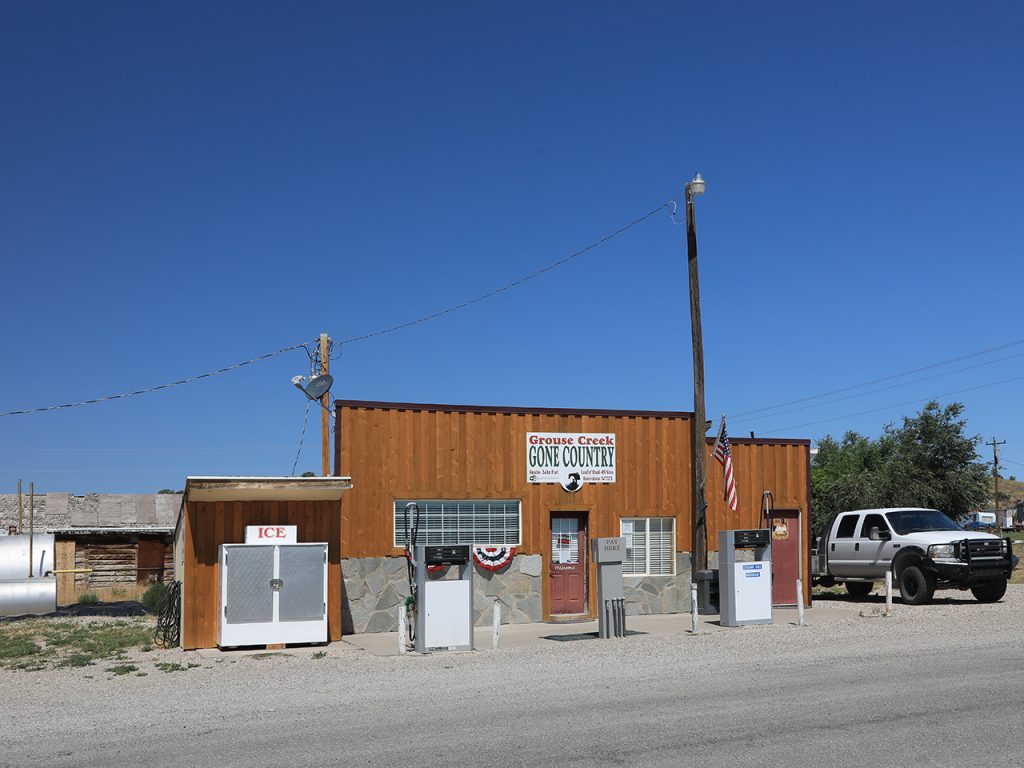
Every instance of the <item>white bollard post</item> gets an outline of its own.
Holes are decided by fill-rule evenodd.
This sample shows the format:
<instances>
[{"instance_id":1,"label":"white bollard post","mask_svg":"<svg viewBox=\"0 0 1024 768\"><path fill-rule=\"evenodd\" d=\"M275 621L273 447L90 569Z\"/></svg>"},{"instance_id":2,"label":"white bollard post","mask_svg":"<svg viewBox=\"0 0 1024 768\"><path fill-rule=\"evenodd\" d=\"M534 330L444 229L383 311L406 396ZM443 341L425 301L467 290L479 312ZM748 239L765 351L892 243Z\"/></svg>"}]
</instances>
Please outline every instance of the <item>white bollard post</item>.
<instances>
[{"instance_id":1,"label":"white bollard post","mask_svg":"<svg viewBox=\"0 0 1024 768\"><path fill-rule=\"evenodd\" d=\"M501 616L501 604L499 600L495 598L493 605L492 634L492 650L496 650L499 648Z\"/></svg>"},{"instance_id":2,"label":"white bollard post","mask_svg":"<svg viewBox=\"0 0 1024 768\"><path fill-rule=\"evenodd\" d=\"M697 588L696 583L691 583L691 633L698 633L699 622L698 613Z\"/></svg>"},{"instance_id":3,"label":"white bollard post","mask_svg":"<svg viewBox=\"0 0 1024 768\"><path fill-rule=\"evenodd\" d=\"M886 574L886 613L888 614L892 612L892 571L887 569Z\"/></svg>"},{"instance_id":4,"label":"white bollard post","mask_svg":"<svg viewBox=\"0 0 1024 768\"><path fill-rule=\"evenodd\" d=\"M407 611L406 606L403 602L399 607L398 614L398 650L400 655L405 655L407 651L406 643L407 623Z\"/></svg>"},{"instance_id":5,"label":"white bollard post","mask_svg":"<svg viewBox=\"0 0 1024 768\"><path fill-rule=\"evenodd\" d=\"M805 626L803 592L802 579L797 578L796 583L797 604L798 622L798 626Z\"/></svg>"}]
</instances>

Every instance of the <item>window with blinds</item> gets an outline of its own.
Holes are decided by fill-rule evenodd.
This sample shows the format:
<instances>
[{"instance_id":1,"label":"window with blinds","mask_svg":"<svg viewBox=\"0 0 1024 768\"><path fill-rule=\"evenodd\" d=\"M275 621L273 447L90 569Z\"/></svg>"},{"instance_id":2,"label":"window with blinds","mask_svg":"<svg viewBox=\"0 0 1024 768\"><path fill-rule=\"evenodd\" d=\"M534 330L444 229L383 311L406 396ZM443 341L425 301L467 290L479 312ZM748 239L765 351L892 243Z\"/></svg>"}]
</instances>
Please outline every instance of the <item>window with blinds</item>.
<instances>
[{"instance_id":1,"label":"window with blinds","mask_svg":"<svg viewBox=\"0 0 1024 768\"><path fill-rule=\"evenodd\" d=\"M394 546L403 548L408 542L405 508L410 501L415 501L419 508L419 521L417 544L434 546L438 545L461 544L489 546L519 546L521 542L521 505L519 500L417 500L404 499L394 501ZM409 525L414 523L410 516Z\"/></svg>"},{"instance_id":2,"label":"window with blinds","mask_svg":"<svg viewBox=\"0 0 1024 768\"><path fill-rule=\"evenodd\" d=\"M675 517L652 517L650 518L624 518L620 520L620 532L625 541L627 553L623 566L623 575L673 575L675 571Z\"/></svg>"}]
</instances>

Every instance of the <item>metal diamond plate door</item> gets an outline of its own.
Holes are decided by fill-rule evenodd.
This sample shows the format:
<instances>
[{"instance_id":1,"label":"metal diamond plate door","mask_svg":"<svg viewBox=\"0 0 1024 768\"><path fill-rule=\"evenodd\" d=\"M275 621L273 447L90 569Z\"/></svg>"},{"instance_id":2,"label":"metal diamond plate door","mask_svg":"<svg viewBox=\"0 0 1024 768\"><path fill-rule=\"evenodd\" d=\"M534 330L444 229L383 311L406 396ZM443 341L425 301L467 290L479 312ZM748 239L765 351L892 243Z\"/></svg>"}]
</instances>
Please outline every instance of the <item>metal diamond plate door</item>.
<instances>
[{"instance_id":1,"label":"metal diamond plate door","mask_svg":"<svg viewBox=\"0 0 1024 768\"><path fill-rule=\"evenodd\" d=\"M274 546L238 546L226 548L226 591L225 619L229 623L273 622L274 600L270 582L274 577Z\"/></svg>"},{"instance_id":2,"label":"metal diamond plate door","mask_svg":"<svg viewBox=\"0 0 1024 768\"><path fill-rule=\"evenodd\" d=\"M279 621L300 621L319 620L324 617L326 596L324 588L324 574L326 558L326 546L301 545L297 546L280 545L280 567L279 571L282 584L279 601Z\"/></svg>"}]
</instances>

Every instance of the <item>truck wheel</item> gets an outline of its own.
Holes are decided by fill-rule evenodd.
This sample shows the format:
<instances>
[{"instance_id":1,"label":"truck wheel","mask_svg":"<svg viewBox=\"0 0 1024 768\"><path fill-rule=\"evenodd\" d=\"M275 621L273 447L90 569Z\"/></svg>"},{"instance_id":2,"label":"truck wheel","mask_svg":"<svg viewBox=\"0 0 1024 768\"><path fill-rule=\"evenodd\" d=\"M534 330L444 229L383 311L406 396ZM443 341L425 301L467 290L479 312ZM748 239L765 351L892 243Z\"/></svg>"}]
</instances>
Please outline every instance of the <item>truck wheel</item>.
<instances>
[{"instance_id":1,"label":"truck wheel","mask_svg":"<svg viewBox=\"0 0 1024 768\"><path fill-rule=\"evenodd\" d=\"M932 599L936 586L935 576L923 571L918 565L909 565L902 570L899 577L899 588L903 602L912 605L919 605L927 603Z\"/></svg>"},{"instance_id":2,"label":"truck wheel","mask_svg":"<svg viewBox=\"0 0 1024 768\"><path fill-rule=\"evenodd\" d=\"M870 594L874 586L873 582L845 582L846 589L850 596L855 597L865 597Z\"/></svg>"},{"instance_id":3,"label":"truck wheel","mask_svg":"<svg viewBox=\"0 0 1024 768\"><path fill-rule=\"evenodd\" d=\"M1005 577L1001 577L997 579L981 582L971 587L971 592L978 601L984 603L996 602L1004 596L1007 586L1007 581Z\"/></svg>"}]
</instances>

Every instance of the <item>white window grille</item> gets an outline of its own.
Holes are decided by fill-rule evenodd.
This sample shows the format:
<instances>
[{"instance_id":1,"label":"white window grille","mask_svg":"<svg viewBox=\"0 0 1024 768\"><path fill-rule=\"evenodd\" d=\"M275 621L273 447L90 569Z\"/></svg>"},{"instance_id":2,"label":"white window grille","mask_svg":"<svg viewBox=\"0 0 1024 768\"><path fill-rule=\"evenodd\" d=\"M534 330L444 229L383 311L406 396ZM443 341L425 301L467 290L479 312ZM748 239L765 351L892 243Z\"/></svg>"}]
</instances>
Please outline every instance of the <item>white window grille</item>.
<instances>
[{"instance_id":1,"label":"white window grille","mask_svg":"<svg viewBox=\"0 0 1024 768\"><path fill-rule=\"evenodd\" d=\"M651 517L649 518L624 518L620 520L620 532L625 541L627 553L623 566L623 575L673 575L675 571L675 517Z\"/></svg>"},{"instance_id":2,"label":"white window grille","mask_svg":"<svg viewBox=\"0 0 1024 768\"><path fill-rule=\"evenodd\" d=\"M403 548L408 542L405 509L409 501L415 501L419 508L419 525L416 544L432 546L458 544L493 546L519 546L521 542L521 504L519 500L436 500L403 499L394 501L394 546ZM413 525L413 519L410 515L409 525Z\"/></svg>"}]
</instances>

